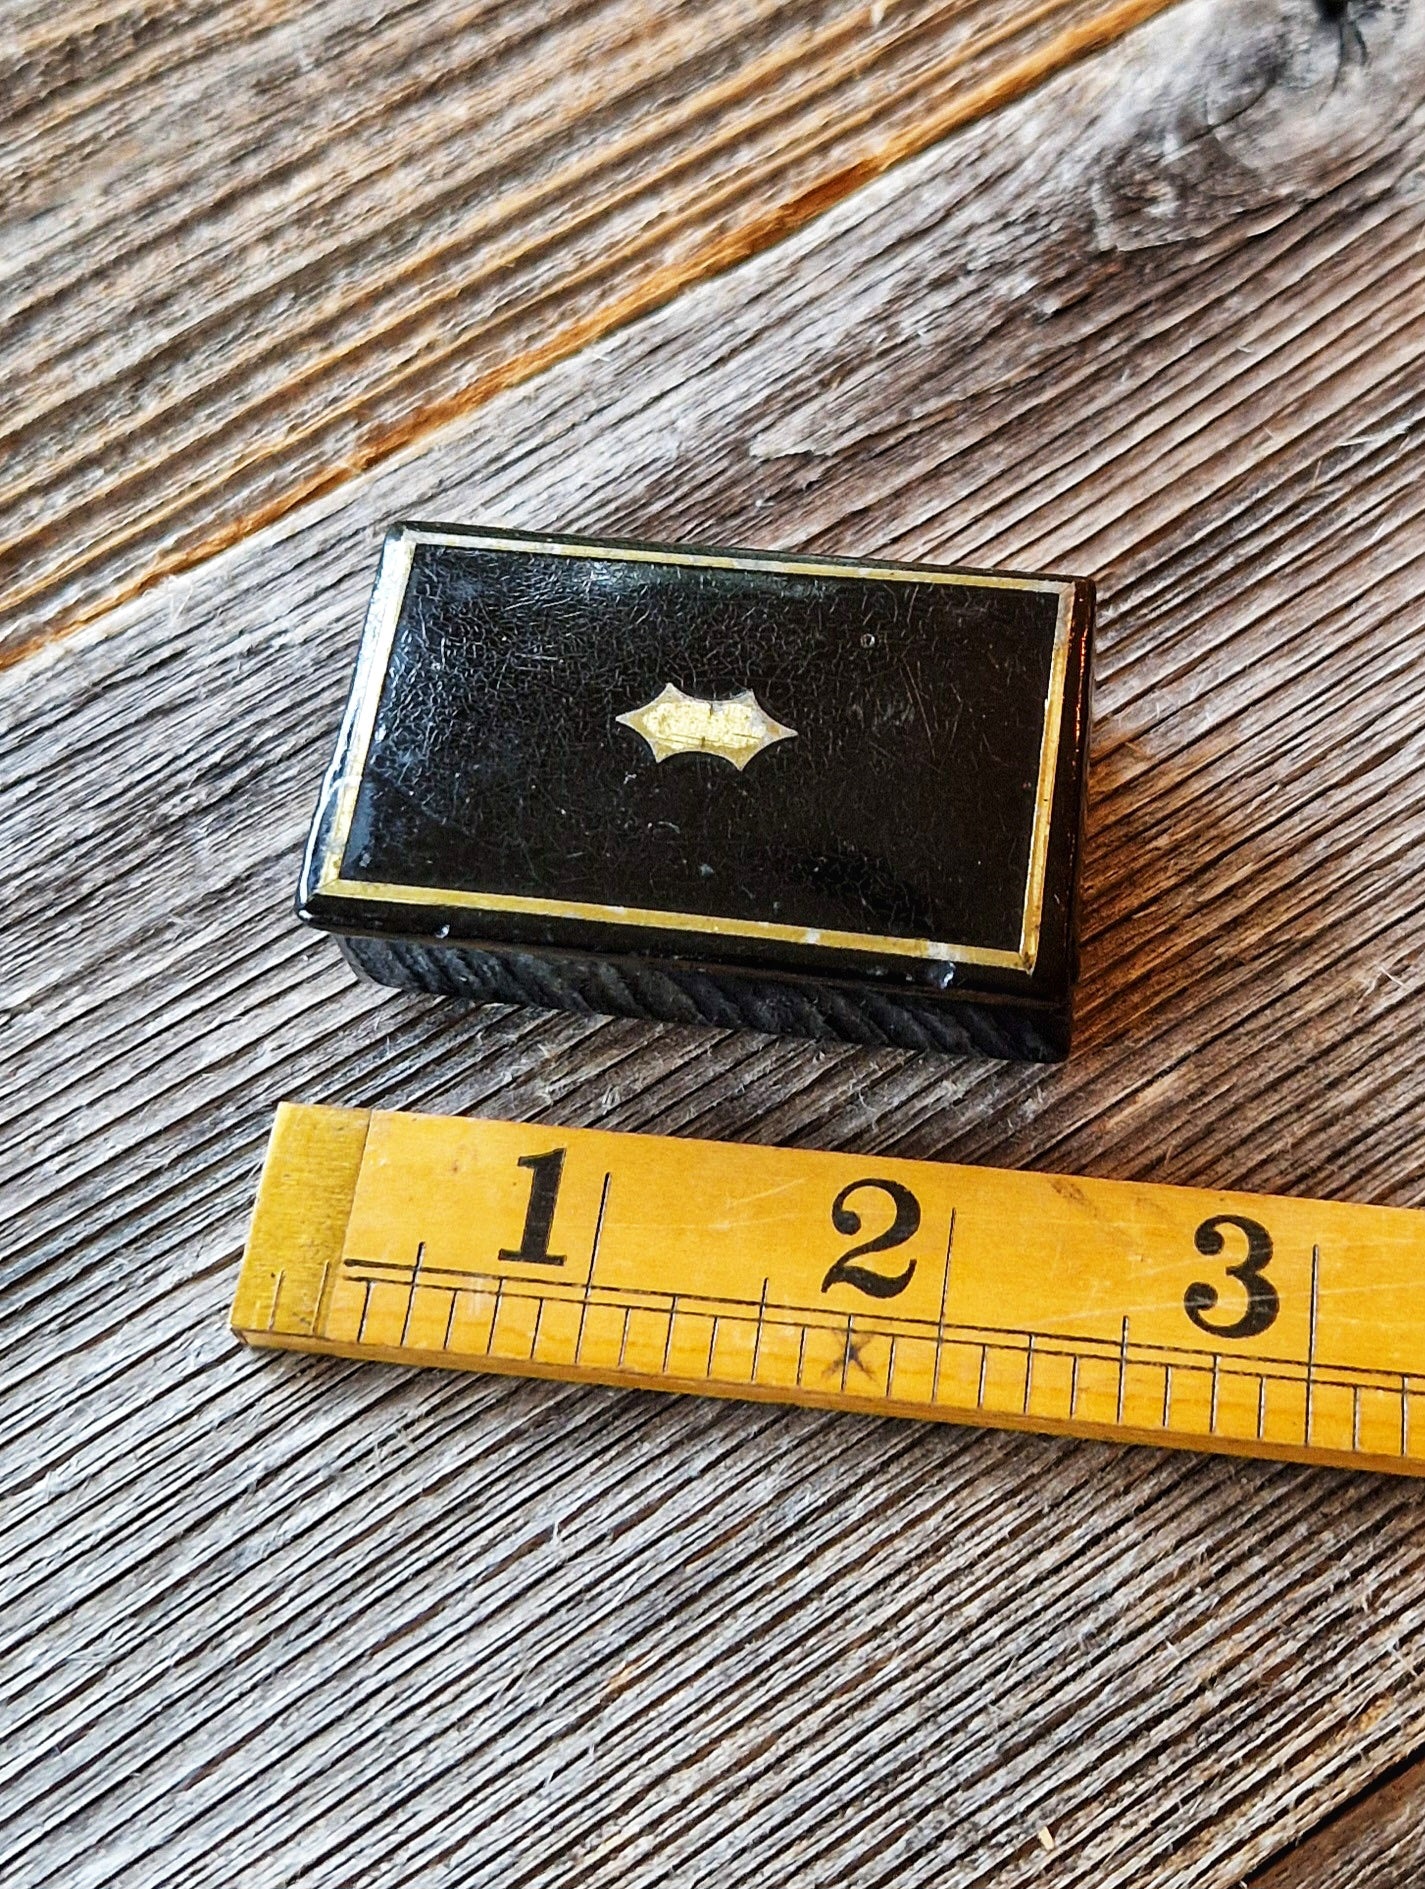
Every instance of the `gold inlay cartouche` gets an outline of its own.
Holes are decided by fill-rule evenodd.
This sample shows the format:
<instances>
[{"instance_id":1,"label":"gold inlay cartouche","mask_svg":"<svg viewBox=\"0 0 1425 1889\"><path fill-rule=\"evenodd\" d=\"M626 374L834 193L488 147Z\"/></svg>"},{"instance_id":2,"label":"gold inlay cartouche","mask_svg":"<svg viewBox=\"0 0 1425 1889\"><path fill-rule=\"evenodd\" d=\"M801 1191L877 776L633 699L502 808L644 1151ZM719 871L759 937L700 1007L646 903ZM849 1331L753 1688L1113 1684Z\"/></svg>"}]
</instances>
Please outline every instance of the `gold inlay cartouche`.
<instances>
[{"instance_id":1,"label":"gold inlay cartouche","mask_svg":"<svg viewBox=\"0 0 1425 1889\"><path fill-rule=\"evenodd\" d=\"M616 716L615 720L644 738L658 763L679 754L703 753L725 760L741 771L762 752L778 742L794 738L798 731L774 719L760 706L753 691L744 691L731 698L710 699L687 695L674 684L665 684L659 695L639 709Z\"/></svg>"}]
</instances>

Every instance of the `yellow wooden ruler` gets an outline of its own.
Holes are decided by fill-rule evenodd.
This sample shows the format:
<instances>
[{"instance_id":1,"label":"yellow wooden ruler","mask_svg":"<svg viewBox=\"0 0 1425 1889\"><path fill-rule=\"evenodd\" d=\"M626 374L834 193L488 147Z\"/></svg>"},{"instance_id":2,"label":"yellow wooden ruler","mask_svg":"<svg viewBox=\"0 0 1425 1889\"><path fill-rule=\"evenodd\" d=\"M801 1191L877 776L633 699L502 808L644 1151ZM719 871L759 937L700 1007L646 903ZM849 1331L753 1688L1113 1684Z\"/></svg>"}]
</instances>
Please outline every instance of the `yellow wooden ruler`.
<instances>
[{"instance_id":1,"label":"yellow wooden ruler","mask_svg":"<svg viewBox=\"0 0 1425 1889\"><path fill-rule=\"evenodd\" d=\"M376 1359L774 1400L1425 1474L1425 1215L1410 1211L824 1153L467 1119L283 1105L278 1113L233 1310L233 1329L249 1343Z\"/></svg>"}]
</instances>

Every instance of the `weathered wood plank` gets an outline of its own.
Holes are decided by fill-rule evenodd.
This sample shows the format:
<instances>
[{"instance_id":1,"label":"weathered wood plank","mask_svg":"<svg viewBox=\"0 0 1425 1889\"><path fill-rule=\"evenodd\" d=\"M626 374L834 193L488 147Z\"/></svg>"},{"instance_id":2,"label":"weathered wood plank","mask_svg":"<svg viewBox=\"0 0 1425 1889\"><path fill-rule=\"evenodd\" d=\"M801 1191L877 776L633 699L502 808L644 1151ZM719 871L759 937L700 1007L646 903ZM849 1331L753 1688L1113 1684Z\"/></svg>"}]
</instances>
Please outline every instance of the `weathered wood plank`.
<instances>
[{"instance_id":1,"label":"weathered wood plank","mask_svg":"<svg viewBox=\"0 0 1425 1889\"><path fill-rule=\"evenodd\" d=\"M348 0L113 1L91 11L32 8L6 20L8 85L0 100L0 173L5 176L0 341L7 363L7 403L0 417L0 608L12 652L249 530L712 272L758 250L886 167L1119 34L1167 0L739 0L651 8L644 0L578 0L556 16L531 0L408 0L375 13Z\"/></svg>"},{"instance_id":2,"label":"weathered wood plank","mask_svg":"<svg viewBox=\"0 0 1425 1889\"><path fill-rule=\"evenodd\" d=\"M1425 919L1415 838L1425 811L1416 680L1425 638L1416 442L1425 423L1421 10L1376 16L1374 57L1339 74L1307 8L1193 0L1097 62L874 184L787 243L492 404L413 455L7 673L0 785L8 815L0 1079L4 1300L0 1815L8 1870L23 1885L774 1882L1226 1889L1307 1831L1425 1736L1423 1493L1390 1481L771 1411L240 1355L223 1325L270 1104L282 1094L1420 1202ZM393 515L435 515L1094 570L1105 586L1080 1051L1064 1069L1035 1070L452 1006L363 988L286 914L305 822L337 714L379 532Z\"/></svg>"},{"instance_id":3,"label":"weathered wood plank","mask_svg":"<svg viewBox=\"0 0 1425 1889\"><path fill-rule=\"evenodd\" d=\"M1417 1764L1387 1782L1251 1879L1248 1889L1400 1889L1421 1879L1425 1871L1425 1765Z\"/></svg>"}]
</instances>

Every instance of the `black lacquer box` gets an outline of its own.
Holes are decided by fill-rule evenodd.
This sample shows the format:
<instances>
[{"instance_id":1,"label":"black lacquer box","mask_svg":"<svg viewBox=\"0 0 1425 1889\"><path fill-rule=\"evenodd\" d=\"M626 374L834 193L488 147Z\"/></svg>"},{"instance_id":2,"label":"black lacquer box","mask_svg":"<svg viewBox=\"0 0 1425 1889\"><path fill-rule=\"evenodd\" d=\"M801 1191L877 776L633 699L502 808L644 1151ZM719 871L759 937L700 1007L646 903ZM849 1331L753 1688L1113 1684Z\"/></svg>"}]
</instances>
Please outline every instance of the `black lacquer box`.
<instances>
[{"instance_id":1,"label":"black lacquer box","mask_svg":"<svg viewBox=\"0 0 1425 1889\"><path fill-rule=\"evenodd\" d=\"M1086 764L1094 591L1089 581L407 524L387 536L344 723L312 831L297 907L304 920L338 933L352 962L380 981L470 998L1038 1059L1061 1058L1069 1047L1076 896Z\"/></svg>"}]
</instances>

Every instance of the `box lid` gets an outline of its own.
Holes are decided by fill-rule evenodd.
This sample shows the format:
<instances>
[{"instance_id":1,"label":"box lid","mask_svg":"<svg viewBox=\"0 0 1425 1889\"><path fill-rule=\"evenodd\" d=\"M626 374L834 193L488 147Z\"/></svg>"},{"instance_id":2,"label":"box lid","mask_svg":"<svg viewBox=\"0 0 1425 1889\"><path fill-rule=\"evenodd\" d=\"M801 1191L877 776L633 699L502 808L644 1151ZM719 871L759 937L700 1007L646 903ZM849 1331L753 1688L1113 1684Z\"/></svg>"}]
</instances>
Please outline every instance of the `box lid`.
<instances>
[{"instance_id":1,"label":"box lid","mask_svg":"<svg viewBox=\"0 0 1425 1889\"><path fill-rule=\"evenodd\" d=\"M304 918L338 931L665 957L934 990L982 989L1062 1001L1072 974L1072 925L1082 800L1093 592L1087 581L773 554L542 537L508 531L402 524L387 536L343 729L313 828L298 906Z\"/></svg>"}]
</instances>

